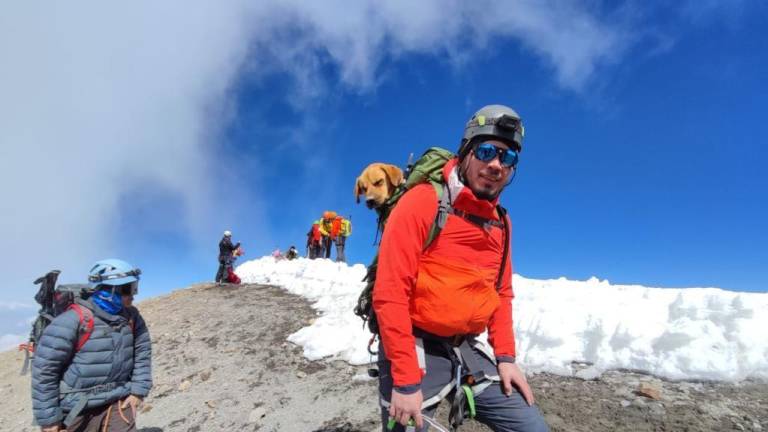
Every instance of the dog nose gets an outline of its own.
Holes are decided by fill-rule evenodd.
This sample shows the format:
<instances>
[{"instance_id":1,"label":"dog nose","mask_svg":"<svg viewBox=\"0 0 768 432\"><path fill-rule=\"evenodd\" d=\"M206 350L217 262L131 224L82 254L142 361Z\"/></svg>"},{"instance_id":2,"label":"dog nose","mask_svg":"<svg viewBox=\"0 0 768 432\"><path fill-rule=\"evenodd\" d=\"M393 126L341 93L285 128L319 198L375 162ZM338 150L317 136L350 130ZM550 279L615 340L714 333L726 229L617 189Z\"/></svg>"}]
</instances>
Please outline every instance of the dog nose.
<instances>
[{"instance_id":1,"label":"dog nose","mask_svg":"<svg viewBox=\"0 0 768 432\"><path fill-rule=\"evenodd\" d=\"M373 199L367 199L366 201L366 205L369 209L375 207L376 205L376 201Z\"/></svg>"}]
</instances>

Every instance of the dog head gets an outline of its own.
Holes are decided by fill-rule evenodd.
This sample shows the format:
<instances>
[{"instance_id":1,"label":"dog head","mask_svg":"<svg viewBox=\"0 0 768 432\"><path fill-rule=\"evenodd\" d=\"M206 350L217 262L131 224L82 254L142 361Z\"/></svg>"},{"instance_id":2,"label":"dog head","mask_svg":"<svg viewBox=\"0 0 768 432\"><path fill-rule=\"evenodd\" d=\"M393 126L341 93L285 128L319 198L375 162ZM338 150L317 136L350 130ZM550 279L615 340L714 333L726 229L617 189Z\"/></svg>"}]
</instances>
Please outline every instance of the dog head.
<instances>
[{"instance_id":1,"label":"dog head","mask_svg":"<svg viewBox=\"0 0 768 432\"><path fill-rule=\"evenodd\" d=\"M378 208L391 197L396 187L400 185L404 180L402 170L394 165L379 163L373 163L366 167L356 181L354 192L356 202L359 203L361 194L365 196L365 201L368 208Z\"/></svg>"}]
</instances>

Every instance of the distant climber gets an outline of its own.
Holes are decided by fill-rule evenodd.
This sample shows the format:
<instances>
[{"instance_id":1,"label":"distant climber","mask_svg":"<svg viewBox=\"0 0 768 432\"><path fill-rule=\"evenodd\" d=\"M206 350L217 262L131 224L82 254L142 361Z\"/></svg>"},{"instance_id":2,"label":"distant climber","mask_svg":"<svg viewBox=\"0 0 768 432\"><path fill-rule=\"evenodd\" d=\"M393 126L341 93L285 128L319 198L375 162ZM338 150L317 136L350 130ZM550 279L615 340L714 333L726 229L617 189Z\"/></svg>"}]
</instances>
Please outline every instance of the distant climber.
<instances>
[{"instance_id":1,"label":"distant climber","mask_svg":"<svg viewBox=\"0 0 768 432\"><path fill-rule=\"evenodd\" d=\"M333 220L332 233L332 239L336 246L336 262L346 262L345 251L346 240L349 235L351 235L351 221L339 215Z\"/></svg>"},{"instance_id":2,"label":"distant climber","mask_svg":"<svg viewBox=\"0 0 768 432\"><path fill-rule=\"evenodd\" d=\"M223 237L219 243L219 256L218 254L219 267L216 275L215 282L219 283L225 280L227 273L227 268L231 266L235 258L234 251L240 247L240 243L233 244L231 239L232 235L231 231L227 230L223 232Z\"/></svg>"},{"instance_id":3,"label":"distant climber","mask_svg":"<svg viewBox=\"0 0 768 432\"><path fill-rule=\"evenodd\" d=\"M322 216L323 217L316 222L319 224L319 230L322 235L323 257L326 258L330 258L331 254L331 246L334 241L335 235L333 232L333 222L336 217L336 212L332 211L325 211Z\"/></svg>"},{"instance_id":4,"label":"distant climber","mask_svg":"<svg viewBox=\"0 0 768 432\"><path fill-rule=\"evenodd\" d=\"M285 255L285 258L289 260L293 260L299 257L298 251L294 245L291 245Z\"/></svg>"},{"instance_id":5,"label":"distant climber","mask_svg":"<svg viewBox=\"0 0 768 432\"><path fill-rule=\"evenodd\" d=\"M238 275L234 271L234 263L236 259L244 254L242 247L238 246L232 253L231 259L228 262L226 266L226 275L225 282L233 284L240 284L241 280Z\"/></svg>"},{"instance_id":6,"label":"distant climber","mask_svg":"<svg viewBox=\"0 0 768 432\"><path fill-rule=\"evenodd\" d=\"M320 230L320 221L315 221L307 234L307 253L309 258L312 259L320 258L323 253L323 249L322 234Z\"/></svg>"}]
</instances>

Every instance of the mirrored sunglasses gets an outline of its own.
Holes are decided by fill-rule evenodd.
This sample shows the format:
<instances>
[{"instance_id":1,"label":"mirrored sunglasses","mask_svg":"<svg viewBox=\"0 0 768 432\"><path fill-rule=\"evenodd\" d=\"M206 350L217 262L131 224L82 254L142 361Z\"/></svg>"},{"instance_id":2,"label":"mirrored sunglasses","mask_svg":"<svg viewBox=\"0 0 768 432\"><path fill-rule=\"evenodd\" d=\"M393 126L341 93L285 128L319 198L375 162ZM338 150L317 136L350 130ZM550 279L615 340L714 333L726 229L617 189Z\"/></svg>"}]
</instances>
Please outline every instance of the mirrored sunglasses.
<instances>
[{"instance_id":1,"label":"mirrored sunglasses","mask_svg":"<svg viewBox=\"0 0 768 432\"><path fill-rule=\"evenodd\" d=\"M519 159L518 152L510 149L502 148L486 142L487 143L482 143L476 146L474 150L474 154L477 159L483 162L488 163L498 156L501 164L505 167L509 168L517 165Z\"/></svg>"}]
</instances>

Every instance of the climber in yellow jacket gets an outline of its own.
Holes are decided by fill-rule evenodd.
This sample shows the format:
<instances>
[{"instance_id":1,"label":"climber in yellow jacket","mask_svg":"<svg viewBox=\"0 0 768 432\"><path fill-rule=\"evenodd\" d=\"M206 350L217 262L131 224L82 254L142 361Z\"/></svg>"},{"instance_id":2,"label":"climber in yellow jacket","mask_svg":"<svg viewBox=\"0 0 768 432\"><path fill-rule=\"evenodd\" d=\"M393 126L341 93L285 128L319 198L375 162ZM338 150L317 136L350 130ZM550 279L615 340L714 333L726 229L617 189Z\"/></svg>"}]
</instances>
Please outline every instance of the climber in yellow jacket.
<instances>
[{"instance_id":1,"label":"climber in yellow jacket","mask_svg":"<svg viewBox=\"0 0 768 432\"><path fill-rule=\"evenodd\" d=\"M322 236L322 243L324 255L317 258L330 258L331 252L331 246L334 242L338 232L334 233L333 230L333 223L336 217L336 212L332 211L325 211L322 216L323 217L314 223L319 223L319 230Z\"/></svg>"}]
</instances>

